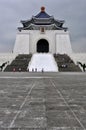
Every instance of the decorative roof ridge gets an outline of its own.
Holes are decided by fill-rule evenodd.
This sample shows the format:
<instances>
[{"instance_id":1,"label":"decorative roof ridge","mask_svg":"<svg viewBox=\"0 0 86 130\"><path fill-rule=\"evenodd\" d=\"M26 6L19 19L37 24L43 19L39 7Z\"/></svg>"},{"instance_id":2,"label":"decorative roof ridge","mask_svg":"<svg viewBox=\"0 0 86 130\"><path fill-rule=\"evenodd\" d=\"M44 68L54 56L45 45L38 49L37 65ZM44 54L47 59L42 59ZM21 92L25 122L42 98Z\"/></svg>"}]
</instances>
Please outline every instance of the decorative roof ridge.
<instances>
[{"instance_id":1,"label":"decorative roof ridge","mask_svg":"<svg viewBox=\"0 0 86 130\"><path fill-rule=\"evenodd\" d=\"M23 28L27 28L31 26L40 26L40 25L36 25L32 23L29 26L26 27L23 27ZM55 26L57 27L55 23L50 25L41 25L41 26ZM22 28L22 27L21 28Z\"/></svg>"},{"instance_id":2,"label":"decorative roof ridge","mask_svg":"<svg viewBox=\"0 0 86 130\"><path fill-rule=\"evenodd\" d=\"M27 27L32 26L41 26L39 25L33 24L32 23ZM41 25L42 26L51 26L55 24L50 24L52 25Z\"/></svg>"},{"instance_id":3,"label":"decorative roof ridge","mask_svg":"<svg viewBox=\"0 0 86 130\"><path fill-rule=\"evenodd\" d=\"M53 16L53 15L49 17L51 18L44 18L46 19L42 18L37 18L34 16L31 17L33 18L26 20L22 20L19 22L23 23L30 22L30 21L35 19L38 20L43 20L41 19L45 20L52 19L57 22L64 23L65 23L65 20L59 20L54 18Z\"/></svg>"},{"instance_id":4,"label":"decorative roof ridge","mask_svg":"<svg viewBox=\"0 0 86 130\"><path fill-rule=\"evenodd\" d=\"M49 27L53 26L54 28L54 25L57 29L67 31L69 29L65 27L60 27L55 24L50 24L52 25L47 25L44 27ZM20 32L23 28L23 30L30 28L31 26L34 27L40 27L40 25L36 25L31 23L29 26L25 27L19 27L18 29ZM43 26L45 25L41 25L41 27Z\"/></svg>"},{"instance_id":5,"label":"decorative roof ridge","mask_svg":"<svg viewBox=\"0 0 86 130\"><path fill-rule=\"evenodd\" d=\"M32 26L32 24L30 24L30 25L26 27L22 27L22 29L26 29Z\"/></svg>"},{"instance_id":6,"label":"decorative roof ridge","mask_svg":"<svg viewBox=\"0 0 86 130\"><path fill-rule=\"evenodd\" d=\"M65 20L59 20L54 18L54 21L62 23L65 23Z\"/></svg>"},{"instance_id":7,"label":"decorative roof ridge","mask_svg":"<svg viewBox=\"0 0 86 130\"><path fill-rule=\"evenodd\" d=\"M57 28L62 29L68 29L65 27L61 27L57 26L54 22L54 24L48 25L46 25L45 26L54 26ZM33 24L31 23L30 25L24 28L27 28L31 26L40 26L41 25L38 25ZM42 25L41 26L44 26L44 25Z\"/></svg>"},{"instance_id":8,"label":"decorative roof ridge","mask_svg":"<svg viewBox=\"0 0 86 130\"><path fill-rule=\"evenodd\" d=\"M33 18L26 20L22 20L19 22L24 23L31 21L32 19Z\"/></svg>"},{"instance_id":9,"label":"decorative roof ridge","mask_svg":"<svg viewBox=\"0 0 86 130\"><path fill-rule=\"evenodd\" d=\"M54 19L53 15L48 18L38 18L34 16L32 16L33 19L37 19L40 20L45 19L43 20L48 19L46 20L50 19Z\"/></svg>"},{"instance_id":10,"label":"decorative roof ridge","mask_svg":"<svg viewBox=\"0 0 86 130\"><path fill-rule=\"evenodd\" d=\"M63 30L63 27L60 27L55 24L54 25L55 27L61 29L59 30Z\"/></svg>"}]
</instances>

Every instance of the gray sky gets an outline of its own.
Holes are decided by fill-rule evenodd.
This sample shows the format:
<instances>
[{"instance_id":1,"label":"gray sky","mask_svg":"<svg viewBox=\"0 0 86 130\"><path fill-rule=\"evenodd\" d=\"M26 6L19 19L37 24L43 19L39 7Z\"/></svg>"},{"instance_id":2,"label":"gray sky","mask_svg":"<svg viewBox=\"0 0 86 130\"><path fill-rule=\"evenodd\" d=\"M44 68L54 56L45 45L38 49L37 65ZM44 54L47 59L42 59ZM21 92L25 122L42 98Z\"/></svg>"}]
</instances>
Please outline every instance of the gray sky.
<instances>
[{"instance_id":1,"label":"gray sky","mask_svg":"<svg viewBox=\"0 0 86 130\"><path fill-rule=\"evenodd\" d=\"M46 7L46 11L49 15L53 15L56 19L63 20L64 20L67 22L63 25L69 28L71 43L74 52L86 52L86 0L0 0L0 52L12 52L16 37L17 27L21 26L20 21L21 20L26 20L31 18L33 14L34 15L35 15L40 12L40 8L41 6L45 6Z\"/></svg>"}]
</instances>

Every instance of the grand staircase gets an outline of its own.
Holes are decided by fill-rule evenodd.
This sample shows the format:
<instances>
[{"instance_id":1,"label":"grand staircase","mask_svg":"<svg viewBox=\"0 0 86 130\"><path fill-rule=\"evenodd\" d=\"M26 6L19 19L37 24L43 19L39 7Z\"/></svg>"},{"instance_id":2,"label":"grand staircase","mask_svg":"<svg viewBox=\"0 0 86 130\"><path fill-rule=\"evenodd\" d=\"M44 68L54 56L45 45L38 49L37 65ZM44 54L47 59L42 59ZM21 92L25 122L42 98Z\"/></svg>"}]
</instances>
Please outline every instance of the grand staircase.
<instances>
[{"instance_id":1,"label":"grand staircase","mask_svg":"<svg viewBox=\"0 0 86 130\"><path fill-rule=\"evenodd\" d=\"M62 72L81 72L81 70L78 65L76 65L70 57L66 54L54 54L54 57L57 63L59 71Z\"/></svg>"},{"instance_id":2,"label":"grand staircase","mask_svg":"<svg viewBox=\"0 0 86 130\"><path fill-rule=\"evenodd\" d=\"M70 57L66 54L55 54L54 57L58 67L58 71L61 72L81 72L81 70L78 65L76 65ZM10 63L12 64L7 65L7 66L4 71L6 72L10 72L14 71L19 72L20 71L24 72L27 71L28 65L31 60L32 55L30 54L20 54ZM43 58L41 58L41 62L43 62ZM37 63L38 59L35 64L36 67L37 65ZM45 62L45 57L44 60ZM43 64L44 66L44 63Z\"/></svg>"},{"instance_id":3,"label":"grand staircase","mask_svg":"<svg viewBox=\"0 0 86 130\"><path fill-rule=\"evenodd\" d=\"M12 62L11 64L6 67L4 71L7 72L17 71L15 72L19 71L22 71L23 72L27 71L27 68L32 56L31 54L19 54Z\"/></svg>"}]
</instances>

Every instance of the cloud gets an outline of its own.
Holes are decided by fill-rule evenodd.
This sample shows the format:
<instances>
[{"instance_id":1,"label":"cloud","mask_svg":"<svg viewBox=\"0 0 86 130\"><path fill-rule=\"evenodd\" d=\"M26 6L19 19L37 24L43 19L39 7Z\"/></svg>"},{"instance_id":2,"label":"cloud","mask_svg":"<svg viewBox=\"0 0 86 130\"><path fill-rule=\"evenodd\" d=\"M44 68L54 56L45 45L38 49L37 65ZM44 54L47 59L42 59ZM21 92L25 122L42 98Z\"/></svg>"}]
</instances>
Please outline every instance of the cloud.
<instances>
[{"instance_id":1,"label":"cloud","mask_svg":"<svg viewBox=\"0 0 86 130\"><path fill-rule=\"evenodd\" d=\"M84 37L80 38L79 39L72 42L73 43L72 46L74 52L86 52L86 38Z\"/></svg>"}]
</instances>

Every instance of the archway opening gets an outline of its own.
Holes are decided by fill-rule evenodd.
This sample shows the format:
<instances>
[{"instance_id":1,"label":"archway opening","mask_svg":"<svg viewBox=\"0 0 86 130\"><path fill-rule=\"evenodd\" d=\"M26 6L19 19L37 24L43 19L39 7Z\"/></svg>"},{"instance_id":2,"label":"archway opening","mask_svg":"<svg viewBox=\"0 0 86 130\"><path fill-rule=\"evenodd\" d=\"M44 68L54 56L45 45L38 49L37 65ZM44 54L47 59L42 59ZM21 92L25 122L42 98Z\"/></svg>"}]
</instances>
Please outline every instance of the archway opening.
<instances>
[{"instance_id":1,"label":"archway opening","mask_svg":"<svg viewBox=\"0 0 86 130\"><path fill-rule=\"evenodd\" d=\"M39 52L40 54L40 52L44 53L45 51L45 53L49 52L49 45L48 41L44 39L40 39L37 43L37 52Z\"/></svg>"}]
</instances>

